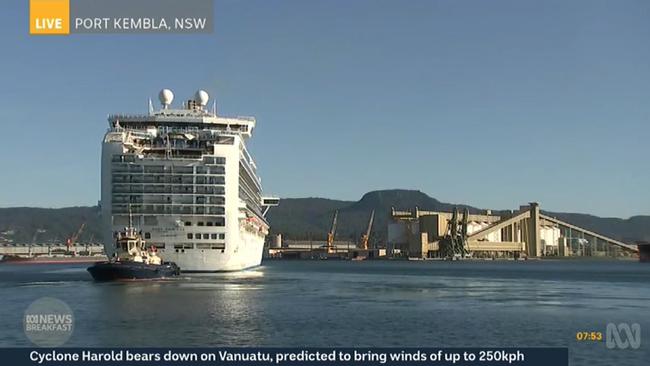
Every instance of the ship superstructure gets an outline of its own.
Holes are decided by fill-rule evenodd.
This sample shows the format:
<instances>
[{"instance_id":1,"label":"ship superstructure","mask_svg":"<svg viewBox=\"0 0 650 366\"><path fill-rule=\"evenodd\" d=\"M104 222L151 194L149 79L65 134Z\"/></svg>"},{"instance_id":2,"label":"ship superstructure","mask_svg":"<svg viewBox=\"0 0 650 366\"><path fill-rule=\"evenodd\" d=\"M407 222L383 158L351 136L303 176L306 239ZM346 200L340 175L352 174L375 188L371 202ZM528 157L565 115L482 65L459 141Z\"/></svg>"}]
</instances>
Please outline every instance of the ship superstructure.
<instances>
[{"instance_id":1,"label":"ship superstructure","mask_svg":"<svg viewBox=\"0 0 650 366\"><path fill-rule=\"evenodd\" d=\"M162 108L155 111L150 101L149 113L144 115L109 115L109 129L103 140L101 206L105 229L104 238L107 255L112 257L114 250L114 235L129 223L129 212L133 214L134 226L139 228L144 239L159 250L165 259L177 263L183 271L233 271L257 266L261 262L264 240L270 226L264 217L268 208L278 204L278 199L262 197L261 181L257 175L255 162L246 148L246 144L256 124L255 118L247 117L224 117L216 115L216 107L208 110L208 94L201 89L179 109L171 108L173 93L165 88L159 95Z\"/></svg>"}]
</instances>

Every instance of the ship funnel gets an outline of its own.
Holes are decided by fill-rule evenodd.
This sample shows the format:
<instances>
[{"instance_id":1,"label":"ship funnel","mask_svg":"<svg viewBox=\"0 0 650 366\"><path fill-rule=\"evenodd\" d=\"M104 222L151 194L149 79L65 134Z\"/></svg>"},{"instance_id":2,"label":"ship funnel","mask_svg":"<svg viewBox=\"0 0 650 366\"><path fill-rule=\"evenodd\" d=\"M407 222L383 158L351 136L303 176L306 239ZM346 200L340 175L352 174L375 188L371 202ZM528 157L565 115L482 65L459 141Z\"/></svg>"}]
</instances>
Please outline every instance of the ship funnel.
<instances>
[{"instance_id":1,"label":"ship funnel","mask_svg":"<svg viewBox=\"0 0 650 366\"><path fill-rule=\"evenodd\" d=\"M169 89L162 89L159 94L159 99L164 109L167 109L168 107L172 103L174 96L173 92Z\"/></svg>"}]
</instances>

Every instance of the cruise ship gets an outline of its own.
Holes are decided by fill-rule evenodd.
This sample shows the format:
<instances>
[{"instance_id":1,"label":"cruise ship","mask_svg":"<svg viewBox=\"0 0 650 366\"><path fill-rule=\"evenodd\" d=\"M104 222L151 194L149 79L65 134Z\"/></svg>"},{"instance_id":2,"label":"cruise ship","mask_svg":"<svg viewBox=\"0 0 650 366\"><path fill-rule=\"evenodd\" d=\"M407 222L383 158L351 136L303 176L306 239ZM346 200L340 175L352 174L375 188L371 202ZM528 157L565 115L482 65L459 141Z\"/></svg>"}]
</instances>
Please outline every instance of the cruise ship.
<instances>
[{"instance_id":1,"label":"cruise ship","mask_svg":"<svg viewBox=\"0 0 650 366\"><path fill-rule=\"evenodd\" d=\"M109 128L103 139L101 179L101 206L106 254L111 257L115 254L114 235L129 224L130 217L148 245L155 246L164 260L175 262L185 272L213 272L242 270L260 265L266 236L270 227L265 217L269 207L279 204L278 198L262 196L261 181L256 172L256 164L245 146L257 123L252 117L223 117L217 115L215 102L212 108L208 107L209 95L201 89L179 108L172 108L174 95L170 89L163 89L158 96L162 107L155 109L150 99L148 113L140 115L112 115L108 116Z\"/></svg>"}]
</instances>

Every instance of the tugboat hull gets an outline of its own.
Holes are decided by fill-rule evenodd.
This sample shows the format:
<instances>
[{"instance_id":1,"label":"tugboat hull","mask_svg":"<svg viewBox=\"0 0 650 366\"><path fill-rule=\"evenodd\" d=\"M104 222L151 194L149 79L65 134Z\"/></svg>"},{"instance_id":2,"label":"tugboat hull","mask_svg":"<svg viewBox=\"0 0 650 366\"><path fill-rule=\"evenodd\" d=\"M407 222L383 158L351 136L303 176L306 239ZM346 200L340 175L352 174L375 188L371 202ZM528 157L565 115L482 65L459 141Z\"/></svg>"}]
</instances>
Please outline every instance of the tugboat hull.
<instances>
[{"instance_id":1,"label":"tugboat hull","mask_svg":"<svg viewBox=\"0 0 650 366\"><path fill-rule=\"evenodd\" d=\"M180 269L174 262L167 262L160 265L156 265L134 262L102 262L89 267L88 271L96 281L134 280L142 280L159 279L175 277L180 274Z\"/></svg>"}]
</instances>

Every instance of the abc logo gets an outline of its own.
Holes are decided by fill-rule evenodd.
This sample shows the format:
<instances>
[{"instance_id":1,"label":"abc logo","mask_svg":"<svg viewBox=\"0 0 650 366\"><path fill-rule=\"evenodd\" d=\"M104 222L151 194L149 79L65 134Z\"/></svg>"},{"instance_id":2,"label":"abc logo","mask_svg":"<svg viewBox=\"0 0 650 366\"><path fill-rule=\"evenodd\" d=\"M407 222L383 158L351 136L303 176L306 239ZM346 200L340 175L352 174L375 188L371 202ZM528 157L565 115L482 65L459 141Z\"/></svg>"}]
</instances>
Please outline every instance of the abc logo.
<instances>
[{"instance_id":1,"label":"abc logo","mask_svg":"<svg viewBox=\"0 0 650 366\"><path fill-rule=\"evenodd\" d=\"M606 344L607 348L612 349L616 348L623 349L631 348L634 349L638 349L641 344L641 329L638 323L631 324L623 323L617 325L613 323L608 323L606 330Z\"/></svg>"}]
</instances>

